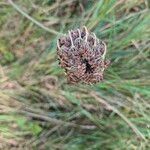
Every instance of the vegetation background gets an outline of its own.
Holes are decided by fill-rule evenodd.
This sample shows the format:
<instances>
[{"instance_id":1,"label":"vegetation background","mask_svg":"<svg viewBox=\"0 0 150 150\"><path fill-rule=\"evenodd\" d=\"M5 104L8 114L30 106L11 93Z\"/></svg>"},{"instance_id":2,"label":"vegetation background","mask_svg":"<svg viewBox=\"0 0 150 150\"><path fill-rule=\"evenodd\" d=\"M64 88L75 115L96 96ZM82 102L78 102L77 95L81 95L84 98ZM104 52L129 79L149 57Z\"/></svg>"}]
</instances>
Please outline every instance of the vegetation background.
<instances>
[{"instance_id":1,"label":"vegetation background","mask_svg":"<svg viewBox=\"0 0 150 150\"><path fill-rule=\"evenodd\" d=\"M150 150L150 70L150 13L149 9L150 5L149 0L51 0L0 0L0 149L23 149L78 150ZM61 35L69 30L83 26L86 25L88 29L96 33L96 35L107 43L107 58L111 60L111 65L105 73L104 81L95 85L69 85L66 80L63 69L59 68L56 52L56 41Z\"/></svg>"}]
</instances>

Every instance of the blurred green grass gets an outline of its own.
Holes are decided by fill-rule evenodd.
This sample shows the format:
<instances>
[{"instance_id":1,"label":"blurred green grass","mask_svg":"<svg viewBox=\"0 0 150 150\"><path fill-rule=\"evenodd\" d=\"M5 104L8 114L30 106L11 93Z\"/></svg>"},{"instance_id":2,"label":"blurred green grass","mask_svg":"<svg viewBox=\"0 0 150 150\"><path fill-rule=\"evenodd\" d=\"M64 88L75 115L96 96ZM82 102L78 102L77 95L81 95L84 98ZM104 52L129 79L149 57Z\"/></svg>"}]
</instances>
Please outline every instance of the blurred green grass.
<instances>
[{"instance_id":1,"label":"blurred green grass","mask_svg":"<svg viewBox=\"0 0 150 150\"><path fill-rule=\"evenodd\" d=\"M93 150L103 150L112 149L117 150L131 149L148 150L150 141L150 84L149 69L150 63L149 59L150 45L150 13L148 0L97 0L93 1L87 0L45 0L41 1L37 0L17 0L13 3L10 0L6 1L0 1L0 96L0 149L9 149L13 148L17 149L57 149L80 150L84 149ZM107 56L111 61L111 65L105 73L104 81L95 85L68 85L66 79L63 69L59 68L56 53L56 41L62 33L66 33L69 29L81 27L82 25L86 25L88 29L95 32L98 37L106 42L108 47Z\"/></svg>"}]
</instances>

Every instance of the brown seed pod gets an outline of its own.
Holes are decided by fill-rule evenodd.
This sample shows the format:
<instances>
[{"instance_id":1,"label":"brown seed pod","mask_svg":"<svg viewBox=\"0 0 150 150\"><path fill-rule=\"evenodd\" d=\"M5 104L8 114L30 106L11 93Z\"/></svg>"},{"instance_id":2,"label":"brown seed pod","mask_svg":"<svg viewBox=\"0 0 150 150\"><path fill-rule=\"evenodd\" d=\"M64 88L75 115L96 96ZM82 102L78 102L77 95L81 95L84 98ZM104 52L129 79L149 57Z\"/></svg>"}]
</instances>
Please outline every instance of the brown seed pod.
<instances>
[{"instance_id":1,"label":"brown seed pod","mask_svg":"<svg viewBox=\"0 0 150 150\"><path fill-rule=\"evenodd\" d=\"M73 30L69 31L67 35L62 36L57 42L57 51L59 62L61 67L65 69L67 76L68 81L71 83L76 83L80 82L90 84L99 82L104 79L103 78L103 73L109 64L108 61L105 61L106 49L106 44L102 41L99 40L94 33L88 32L87 28L85 26L80 29Z\"/></svg>"}]
</instances>

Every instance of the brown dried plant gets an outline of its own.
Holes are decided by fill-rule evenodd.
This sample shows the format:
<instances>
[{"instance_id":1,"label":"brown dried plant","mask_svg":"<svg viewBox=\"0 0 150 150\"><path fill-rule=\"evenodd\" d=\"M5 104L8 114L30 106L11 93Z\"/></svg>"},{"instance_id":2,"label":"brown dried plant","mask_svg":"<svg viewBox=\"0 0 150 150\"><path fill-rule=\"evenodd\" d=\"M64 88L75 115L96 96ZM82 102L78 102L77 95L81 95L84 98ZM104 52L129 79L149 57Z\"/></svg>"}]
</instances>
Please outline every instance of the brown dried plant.
<instances>
[{"instance_id":1,"label":"brown dried plant","mask_svg":"<svg viewBox=\"0 0 150 150\"><path fill-rule=\"evenodd\" d=\"M98 39L94 33L90 32L89 33L87 29L85 26L80 29L73 30L69 31L67 35L65 35L58 39L57 44L57 51L59 62L61 67L64 68L67 75L67 78L70 83L78 83L78 82L90 84L99 82L104 79L103 78L103 73L104 71L107 67L109 63L110 62L105 60L106 50L106 44L102 41Z\"/></svg>"}]
</instances>

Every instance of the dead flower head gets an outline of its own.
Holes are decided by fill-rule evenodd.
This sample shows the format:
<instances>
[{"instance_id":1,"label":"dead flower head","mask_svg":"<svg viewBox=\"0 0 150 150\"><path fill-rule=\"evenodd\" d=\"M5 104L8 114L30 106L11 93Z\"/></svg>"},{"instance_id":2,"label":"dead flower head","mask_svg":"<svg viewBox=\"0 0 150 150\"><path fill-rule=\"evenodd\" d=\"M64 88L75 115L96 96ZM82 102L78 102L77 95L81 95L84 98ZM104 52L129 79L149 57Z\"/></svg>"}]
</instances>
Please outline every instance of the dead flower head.
<instances>
[{"instance_id":1,"label":"dead flower head","mask_svg":"<svg viewBox=\"0 0 150 150\"><path fill-rule=\"evenodd\" d=\"M83 28L69 31L70 32L66 35L62 36L57 42L57 51L59 62L61 67L65 69L69 83L76 83L80 82L89 84L94 83L100 82L103 78L103 73L106 68L108 65L108 61L105 61L106 48L106 44L102 41L99 40L94 33L88 32L87 28L84 26Z\"/></svg>"}]
</instances>

